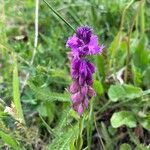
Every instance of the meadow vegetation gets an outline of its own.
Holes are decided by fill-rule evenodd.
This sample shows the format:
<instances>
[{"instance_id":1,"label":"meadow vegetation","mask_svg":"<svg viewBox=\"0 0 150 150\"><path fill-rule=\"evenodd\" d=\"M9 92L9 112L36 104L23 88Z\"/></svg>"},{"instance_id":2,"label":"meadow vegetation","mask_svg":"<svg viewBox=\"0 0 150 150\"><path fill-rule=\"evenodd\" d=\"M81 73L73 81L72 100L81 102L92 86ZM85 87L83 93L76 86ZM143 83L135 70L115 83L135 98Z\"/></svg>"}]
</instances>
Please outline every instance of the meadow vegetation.
<instances>
[{"instance_id":1,"label":"meadow vegetation","mask_svg":"<svg viewBox=\"0 0 150 150\"><path fill-rule=\"evenodd\" d=\"M5 150L11 149L18 150L116 150L150 150L150 39L150 0L46 0L26 0L22 1L18 0L0 0L0 149ZM71 107L71 100L68 88L71 83L70 68L70 62L67 55L70 49L66 48L66 42L73 33L77 26L88 25L93 29L94 34L98 35L100 44L104 46L102 54L88 57L96 66L96 70L93 86L96 92L96 97L92 98L89 107L81 118ZM51 5L48 6L45 2Z\"/></svg>"}]
</instances>

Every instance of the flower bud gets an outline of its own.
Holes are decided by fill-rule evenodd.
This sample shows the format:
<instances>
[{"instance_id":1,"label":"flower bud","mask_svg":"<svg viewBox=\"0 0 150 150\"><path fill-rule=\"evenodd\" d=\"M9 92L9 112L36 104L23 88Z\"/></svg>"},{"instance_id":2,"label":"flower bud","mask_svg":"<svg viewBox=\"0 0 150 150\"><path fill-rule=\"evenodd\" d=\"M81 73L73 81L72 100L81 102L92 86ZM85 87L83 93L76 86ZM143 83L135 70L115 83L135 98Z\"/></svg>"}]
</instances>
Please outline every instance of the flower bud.
<instances>
[{"instance_id":1,"label":"flower bud","mask_svg":"<svg viewBox=\"0 0 150 150\"><path fill-rule=\"evenodd\" d=\"M81 87L81 91L82 95L84 95L85 97L86 93L87 95L88 89L87 85L85 85Z\"/></svg>"},{"instance_id":2,"label":"flower bud","mask_svg":"<svg viewBox=\"0 0 150 150\"><path fill-rule=\"evenodd\" d=\"M78 108L77 113L78 111L79 116L82 116L84 109L82 105L82 103L81 103Z\"/></svg>"},{"instance_id":3,"label":"flower bud","mask_svg":"<svg viewBox=\"0 0 150 150\"><path fill-rule=\"evenodd\" d=\"M77 92L79 88L79 85L77 81L73 82L75 83L72 83L69 89L69 91L73 94Z\"/></svg>"},{"instance_id":4,"label":"flower bud","mask_svg":"<svg viewBox=\"0 0 150 150\"><path fill-rule=\"evenodd\" d=\"M94 90L90 85L88 88L88 96L91 97L96 96L96 94Z\"/></svg>"},{"instance_id":5,"label":"flower bud","mask_svg":"<svg viewBox=\"0 0 150 150\"><path fill-rule=\"evenodd\" d=\"M71 96L71 98L73 102L74 103L78 103L82 102L83 98L83 96L80 92L80 91L76 93Z\"/></svg>"},{"instance_id":6,"label":"flower bud","mask_svg":"<svg viewBox=\"0 0 150 150\"><path fill-rule=\"evenodd\" d=\"M86 96L83 102L84 109L85 108L87 108L89 103L89 101L87 97L88 96Z\"/></svg>"}]
</instances>

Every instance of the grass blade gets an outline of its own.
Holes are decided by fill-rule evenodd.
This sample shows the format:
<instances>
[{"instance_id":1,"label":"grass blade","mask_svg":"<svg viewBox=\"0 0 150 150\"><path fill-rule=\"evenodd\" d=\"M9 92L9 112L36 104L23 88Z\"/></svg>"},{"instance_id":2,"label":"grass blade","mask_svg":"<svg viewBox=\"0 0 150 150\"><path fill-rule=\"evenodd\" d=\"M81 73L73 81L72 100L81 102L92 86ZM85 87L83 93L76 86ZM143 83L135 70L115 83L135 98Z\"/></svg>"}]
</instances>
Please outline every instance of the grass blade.
<instances>
[{"instance_id":1,"label":"grass blade","mask_svg":"<svg viewBox=\"0 0 150 150\"><path fill-rule=\"evenodd\" d=\"M46 0L43 0L52 11L63 21L75 32L77 32L75 30L64 18L56 11L55 10Z\"/></svg>"}]
</instances>

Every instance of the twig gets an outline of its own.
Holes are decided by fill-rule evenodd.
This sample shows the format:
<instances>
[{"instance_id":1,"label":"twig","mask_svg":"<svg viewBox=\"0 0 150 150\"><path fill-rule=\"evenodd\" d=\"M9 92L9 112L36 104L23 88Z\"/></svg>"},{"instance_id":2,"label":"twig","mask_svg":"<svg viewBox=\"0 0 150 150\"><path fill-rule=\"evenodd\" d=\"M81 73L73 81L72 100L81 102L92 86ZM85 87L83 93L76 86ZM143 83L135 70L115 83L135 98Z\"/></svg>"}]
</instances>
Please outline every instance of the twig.
<instances>
[{"instance_id":1,"label":"twig","mask_svg":"<svg viewBox=\"0 0 150 150\"><path fill-rule=\"evenodd\" d=\"M31 67L33 65L36 52L38 41L38 18L39 4L39 0L36 0L35 16L35 31L34 42L34 46L31 60L30 65ZM25 87L30 76L30 73L27 73L26 77L22 85L21 92L22 93Z\"/></svg>"}]
</instances>

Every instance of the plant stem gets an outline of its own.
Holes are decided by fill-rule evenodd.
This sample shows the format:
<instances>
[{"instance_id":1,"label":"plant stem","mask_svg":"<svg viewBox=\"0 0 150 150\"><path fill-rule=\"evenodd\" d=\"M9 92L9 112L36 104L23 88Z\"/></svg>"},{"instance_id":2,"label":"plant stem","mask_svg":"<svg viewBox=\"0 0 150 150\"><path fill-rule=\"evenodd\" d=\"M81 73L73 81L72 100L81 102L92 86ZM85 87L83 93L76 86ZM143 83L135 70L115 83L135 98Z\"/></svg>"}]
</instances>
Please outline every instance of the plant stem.
<instances>
[{"instance_id":1,"label":"plant stem","mask_svg":"<svg viewBox=\"0 0 150 150\"><path fill-rule=\"evenodd\" d=\"M132 22L128 32L127 48L127 51L126 64L125 77L124 78L125 82L127 82L128 76L128 71L130 56L130 43L131 35L135 22L138 15L141 7L142 7L142 2L143 4L144 0L142 0L138 3L140 3L134 16L132 20Z\"/></svg>"},{"instance_id":2,"label":"plant stem","mask_svg":"<svg viewBox=\"0 0 150 150\"><path fill-rule=\"evenodd\" d=\"M92 133L92 129L93 121L92 123L93 119L93 100L92 98L90 105L90 110L88 119L87 130L87 136L88 150L92 149L91 148L91 139Z\"/></svg>"},{"instance_id":3,"label":"plant stem","mask_svg":"<svg viewBox=\"0 0 150 150\"><path fill-rule=\"evenodd\" d=\"M145 23L144 10L145 1L143 1L143 3L141 5L140 18L141 25L140 23L141 31L142 36L143 35L145 31Z\"/></svg>"},{"instance_id":4,"label":"plant stem","mask_svg":"<svg viewBox=\"0 0 150 150\"><path fill-rule=\"evenodd\" d=\"M34 42L34 46L31 60L30 65L31 67L33 65L36 53L36 51L38 43L38 21L39 7L39 0L36 0L36 4L34 5L36 5L35 12L35 31ZM21 88L21 93L22 93L25 87L30 76L30 73L27 73L27 74Z\"/></svg>"},{"instance_id":5,"label":"plant stem","mask_svg":"<svg viewBox=\"0 0 150 150\"><path fill-rule=\"evenodd\" d=\"M83 142L82 135L83 127L84 119L84 115L83 117L79 119L79 135L77 141L77 146L76 144L77 150L81 150L82 148Z\"/></svg>"}]
</instances>

